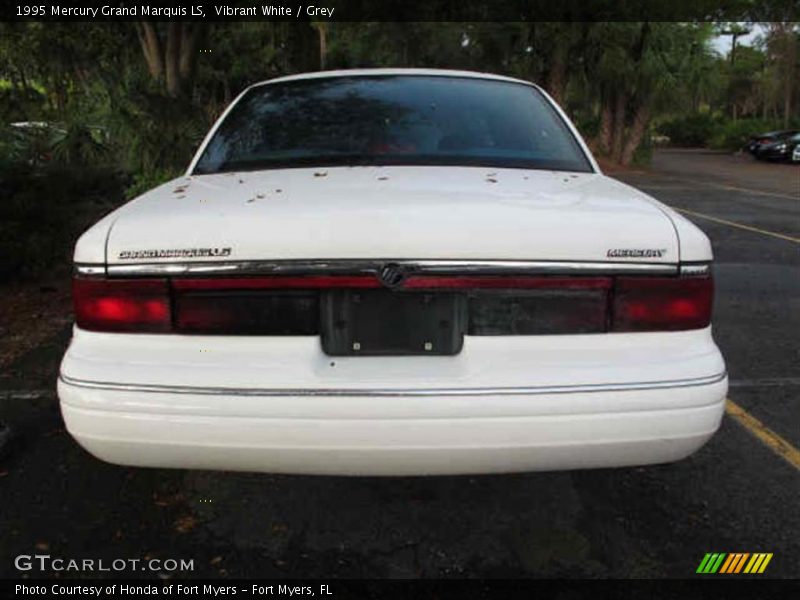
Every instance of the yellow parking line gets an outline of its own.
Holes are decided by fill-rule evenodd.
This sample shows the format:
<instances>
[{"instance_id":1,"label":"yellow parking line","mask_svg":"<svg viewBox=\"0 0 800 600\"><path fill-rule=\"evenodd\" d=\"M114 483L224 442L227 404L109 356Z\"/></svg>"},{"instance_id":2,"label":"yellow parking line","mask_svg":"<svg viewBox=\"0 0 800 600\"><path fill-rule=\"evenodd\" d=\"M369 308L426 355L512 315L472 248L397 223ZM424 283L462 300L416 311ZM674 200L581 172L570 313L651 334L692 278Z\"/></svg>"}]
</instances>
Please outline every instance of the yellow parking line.
<instances>
[{"instance_id":1,"label":"yellow parking line","mask_svg":"<svg viewBox=\"0 0 800 600\"><path fill-rule=\"evenodd\" d=\"M707 215L686 209L676 207L672 207L674 210L703 219L754 232L792 242L796 243L800 243L800 238L795 237L762 229Z\"/></svg>"},{"instance_id":2,"label":"yellow parking line","mask_svg":"<svg viewBox=\"0 0 800 600\"><path fill-rule=\"evenodd\" d=\"M728 398L726 405L726 412L775 453L779 455L797 469L800 470L800 451L789 442L776 433L771 430L741 407Z\"/></svg>"}]
</instances>

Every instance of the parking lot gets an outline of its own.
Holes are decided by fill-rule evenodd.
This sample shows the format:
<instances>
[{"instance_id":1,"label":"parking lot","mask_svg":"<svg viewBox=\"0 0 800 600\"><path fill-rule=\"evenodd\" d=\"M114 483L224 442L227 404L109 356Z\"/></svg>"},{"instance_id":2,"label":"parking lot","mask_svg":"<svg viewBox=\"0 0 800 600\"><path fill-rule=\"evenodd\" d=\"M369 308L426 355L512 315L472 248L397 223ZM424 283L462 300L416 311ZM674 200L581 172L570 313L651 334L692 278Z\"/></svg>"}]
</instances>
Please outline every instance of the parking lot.
<instances>
[{"instance_id":1,"label":"parking lot","mask_svg":"<svg viewBox=\"0 0 800 600\"><path fill-rule=\"evenodd\" d=\"M680 210L710 235L716 255L716 306L714 333L729 366L731 408L718 434L698 454L676 464L639 468L472 477L364 479L133 469L105 465L84 452L65 432L53 390L59 362L70 333L65 330L19 358L0 377L0 418L11 423L17 436L8 455L0 460L0 577L18 577L13 560L19 554L47 554L69 558L193 558L195 570L178 576L229 577L690 577L706 552L773 552L765 577L800 577L800 452L800 167L757 163L746 157L690 150L658 150L651 169L621 173L616 176Z\"/></svg>"}]
</instances>

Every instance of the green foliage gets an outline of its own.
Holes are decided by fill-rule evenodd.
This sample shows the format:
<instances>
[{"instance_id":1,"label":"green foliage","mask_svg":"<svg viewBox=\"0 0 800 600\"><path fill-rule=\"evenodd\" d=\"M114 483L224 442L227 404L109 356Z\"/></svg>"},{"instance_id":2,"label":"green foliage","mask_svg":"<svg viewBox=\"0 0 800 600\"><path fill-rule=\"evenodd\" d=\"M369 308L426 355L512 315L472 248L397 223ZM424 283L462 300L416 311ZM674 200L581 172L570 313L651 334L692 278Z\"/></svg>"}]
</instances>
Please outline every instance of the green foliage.
<instances>
[{"instance_id":1,"label":"green foliage","mask_svg":"<svg viewBox=\"0 0 800 600\"><path fill-rule=\"evenodd\" d=\"M580 112L579 114L573 117L575 125L584 137L588 139L592 139L598 135L600 124L599 118L589 113Z\"/></svg>"},{"instance_id":2,"label":"green foliage","mask_svg":"<svg viewBox=\"0 0 800 600\"><path fill-rule=\"evenodd\" d=\"M166 98L158 94L138 93L122 100L109 120L112 140L121 166L131 173L141 173L154 172L162 169L173 170L185 169L208 129L209 125L197 108L182 100Z\"/></svg>"},{"instance_id":3,"label":"green foliage","mask_svg":"<svg viewBox=\"0 0 800 600\"><path fill-rule=\"evenodd\" d=\"M493 40L492 29L501 25L488 23L476 24L421 22L400 22L396 23L380 22L364 23L335 23L330 32L329 66L334 68L408 67L473 68L476 56L484 53Z\"/></svg>"},{"instance_id":4,"label":"green foliage","mask_svg":"<svg viewBox=\"0 0 800 600\"><path fill-rule=\"evenodd\" d=\"M11 166L19 164L34 167L49 163L52 159L54 143L65 133L52 124L41 122L24 122L0 128L0 165Z\"/></svg>"},{"instance_id":5,"label":"green foliage","mask_svg":"<svg viewBox=\"0 0 800 600\"><path fill-rule=\"evenodd\" d=\"M62 134L52 144L53 159L60 164L80 167L99 166L107 162L109 156L109 152L104 140L105 134L101 129L93 128L81 123L70 123Z\"/></svg>"},{"instance_id":6,"label":"green foliage","mask_svg":"<svg viewBox=\"0 0 800 600\"><path fill-rule=\"evenodd\" d=\"M797 26L781 16L782 21L763 24L764 36L752 47L739 44L734 59L717 54L711 43L716 31L711 23L648 22L332 22L324 24L304 22L218 22L205 24L198 30L201 52L180 54L179 71L186 71L180 94L168 94L166 48L176 48L171 33L184 29L165 23L154 23L164 61L155 67L135 23L0 23L0 127L15 120L60 124L46 132L33 129L16 136L0 132L0 164L46 165L52 162L81 167L109 164L128 173L133 182L127 193L136 194L169 176L183 171L210 124L240 91L252 83L273 77L320 68L323 52L327 68L380 67L432 67L466 69L512 75L542 85L563 105L587 137L596 137L597 147L625 163L653 123L664 121L658 129L680 144L710 143L730 149L759 127L723 123L720 115L750 119L757 117L779 118L800 108L800 79L796 75ZM646 156L646 148L632 157Z\"/></svg>"},{"instance_id":7,"label":"green foliage","mask_svg":"<svg viewBox=\"0 0 800 600\"><path fill-rule=\"evenodd\" d=\"M43 94L32 88L16 89L10 85L0 88L0 123L8 123L26 120L26 115L41 112L41 108L44 104L45 98Z\"/></svg>"},{"instance_id":8,"label":"green foliage","mask_svg":"<svg viewBox=\"0 0 800 600\"><path fill-rule=\"evenodd\" d=\"M174 169L161 168L163 169L154 168L154 169L141 172L134 174L132 183L125 189L125 198L130 199L134 198L164 183L181 175L181 171Z\"/></svg>"},{"instance_id":9,"label":"green foliage","mask_svg":"<svg viewBox=\"0 0 800 600\"><path fill-rule=\"evenodd\" d=\"M25 152L26 146L24 138L20 135L20 131L16 128L0 123L0 169L9 169L14 165L22 161L22 157Z\"/></svg>"},{"instance_id":10,"label":"green foliage","mask_svg":"<svg viewBox=\"0 0 800 600\"><path fill-rule=\"evenodd\" d=\"M738 151L748 142L751 136L760 133L784 129L783 121L779 119L771 119L753 118L733 120L720 115L698 114L671 119L658 125L657 132L670 137L670 144L681 146L702 146L719 150ZM789 122L789 128L800 129L800 118Z\"/></svg>"},{"instance_id":11,"label":"green foliage","mask_svg":"<svg viewBox=\"0 0 800 600\"><path fill-rule=\"evenodd\" d=\"M706 146L719 127L719 119L707 113L701 113L675 118L664 122L658 125L657 132L668 137L671 145L682 146Z\"/></svg>"},{"instance_id":12,"label":"green foliage","mask_svg":"<svg viewBox=\"0 0 800 600\"><path fill-rule=\"evenodd\" d=\"M637 147L632 160L631 165L639 167L645 167L649 166L652 160L653 152L653 145L651 141L651 136L647 135L643 137L643 142Z\"/></svg>"},{"instance_id":13,"label":"green foliage","mask_svg":"<svg viewBox=\"0 0 800 600\"><path fill-rule=\"evenodd\" d=\"M776 119L741 119L736 121L728 121L718 124L708 141L707 145L713 149L735 151L741 149L748 141L751 135L783 129L783 121ZM789 123L790 128L800 128L800 119Z\"/></svg>"}]
</instances>

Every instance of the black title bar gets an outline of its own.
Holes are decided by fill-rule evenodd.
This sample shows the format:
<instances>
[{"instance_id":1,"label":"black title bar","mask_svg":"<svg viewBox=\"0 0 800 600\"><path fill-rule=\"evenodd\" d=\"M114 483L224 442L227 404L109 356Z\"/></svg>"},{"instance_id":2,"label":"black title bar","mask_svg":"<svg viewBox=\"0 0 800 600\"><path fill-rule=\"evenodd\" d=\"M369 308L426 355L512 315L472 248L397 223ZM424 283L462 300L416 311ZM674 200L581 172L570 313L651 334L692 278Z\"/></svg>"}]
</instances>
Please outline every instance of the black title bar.
<instances>
[{"instance_id":1,"label":"black title bar","mask_svg":"<svg viewBox=\"0 0 800 600\"><path fill-rule=\"evenodd\" d=\"M789 21L797 19L797 0L288 0L183 1L93 0L32 1L6 0L0 4L0 21L129 21L144 20L167 21L342 21L346 22L367 21L493 21Z\"/></svg>"}]
</instances>

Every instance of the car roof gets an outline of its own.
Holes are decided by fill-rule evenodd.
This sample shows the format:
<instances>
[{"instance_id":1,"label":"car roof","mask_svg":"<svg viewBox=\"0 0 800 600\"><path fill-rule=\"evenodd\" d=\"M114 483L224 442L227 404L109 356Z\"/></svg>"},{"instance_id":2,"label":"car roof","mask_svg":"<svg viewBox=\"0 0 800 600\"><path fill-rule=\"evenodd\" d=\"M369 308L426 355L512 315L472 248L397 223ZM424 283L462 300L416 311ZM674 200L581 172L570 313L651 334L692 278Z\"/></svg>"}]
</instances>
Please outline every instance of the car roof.
<instances>
[{"instance_id":1,"label":"car roof","mask_svg":"<svg viewBox=\"0 0 800 600\"><path fill-rule=\"evenodd\" d=\"M758 134L754 137L770 137L787 136L795 134L800 132L800 131L796 130L775 130L777 131L772 131Z\"/></svg>"},{"instance_id":2,"label":"car roof","mask_svg":"<svg viewBox=\"0 0 800 600\"><path fill-rule=\"evenodd\" d=\"M496 74L458 70L409 68L367 68L365 69L349 69L322 71L303 73L284 76L256 83L249 87L254 87L281 82L339 77L397 76L433 76L467 78L513 82L538 87L529 81Z\"/></svg>"}]
</instances>

